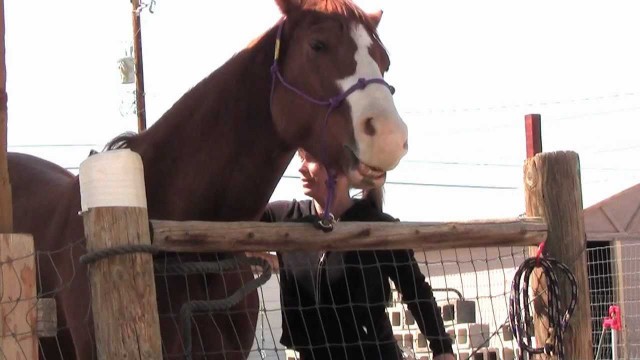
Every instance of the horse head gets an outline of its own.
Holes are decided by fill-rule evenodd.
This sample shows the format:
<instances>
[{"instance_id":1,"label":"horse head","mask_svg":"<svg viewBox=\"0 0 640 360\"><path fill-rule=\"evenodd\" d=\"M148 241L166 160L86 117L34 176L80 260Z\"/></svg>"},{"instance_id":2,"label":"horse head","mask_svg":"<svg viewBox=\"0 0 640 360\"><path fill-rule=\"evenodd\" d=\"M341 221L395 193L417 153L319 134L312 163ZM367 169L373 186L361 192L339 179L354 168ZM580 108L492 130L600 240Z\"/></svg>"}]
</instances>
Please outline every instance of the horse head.
<instances>
[{"instance_id":1,"label":"horse head","mask_svg":"<svg viewBox=\"0 0 640 360\"><path fill-rule=\"evenodd\" d=\"M275 57L272 69L273 83L271 98L271 113L277 130L284 140L296 147L301 147L325 163L328 168L347 175L354 186L358 187L383 185L387 171L395 167L408 150L407 127L398 113L392 97L394 89L383 79L383 75L390 67L390 59L376 31L383 12L367 13L348 0L275 0L284 16L278 26L278 38L275 45Z\"/></svg>"}]
</instances>

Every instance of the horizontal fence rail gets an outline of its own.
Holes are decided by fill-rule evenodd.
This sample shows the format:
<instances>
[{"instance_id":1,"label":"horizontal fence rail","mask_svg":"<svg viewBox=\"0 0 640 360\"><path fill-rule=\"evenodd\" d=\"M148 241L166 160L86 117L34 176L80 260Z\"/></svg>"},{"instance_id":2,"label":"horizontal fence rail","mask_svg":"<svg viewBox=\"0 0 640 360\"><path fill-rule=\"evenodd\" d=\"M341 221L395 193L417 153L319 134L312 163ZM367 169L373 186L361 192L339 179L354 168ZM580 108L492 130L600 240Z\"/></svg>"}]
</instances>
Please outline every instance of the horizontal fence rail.
<instances>
[{"instance_id":1,"label":"horizontal fence rail","mask_svg":"<svg viewBox=\"0 0 640 360\"><path fill-rule=\"evenodd\" d=\"M539 218L529 217L511 219L475 220L471 221L438 223L430 222L337 222L332 232L323 232L309 223L218 222L151 220L152 243L161 251L182 252L257 251L324 250L336 251L421 248L426 251L458 248L538 245L547 239L547 224Z\"/></svg>"}]
</instances>

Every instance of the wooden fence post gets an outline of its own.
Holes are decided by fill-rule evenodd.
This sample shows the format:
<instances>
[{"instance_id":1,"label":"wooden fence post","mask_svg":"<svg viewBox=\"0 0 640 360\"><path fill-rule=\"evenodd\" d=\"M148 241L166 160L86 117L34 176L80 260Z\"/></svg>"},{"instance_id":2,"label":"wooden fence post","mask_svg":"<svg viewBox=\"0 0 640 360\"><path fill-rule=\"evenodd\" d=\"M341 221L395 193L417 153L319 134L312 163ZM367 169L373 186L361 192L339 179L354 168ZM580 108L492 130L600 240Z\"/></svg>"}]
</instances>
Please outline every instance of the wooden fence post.
<instances>
[{"instance_id":1,"label":"wooden fence post","mask_svg":"<svg viewBox=\"0 0 640 360\"><path fill-rule=\"evenodd\" d=\"M576 278L578 289L577 305L564 338L566 359L592 359L592 334L590 304L587 271L586 238L584 227L582 194L578 153L568 151L562 152L540 153L527 160L524 169L526 215L544 218L548 225L548 236L545 246L545 256L550 256L567 265ZM546 280L542 277L534 279L533 284L535 297L534 302L534 313L536 344L540 348L549 337L548 330L548 319L546 315ZM565 307L571 292L570 287L564 276L559 276L559 281L561 302Z\"/></svg>"},{"instance_id":2,"label":"wooden fence post","mask_svg":"<svg viewBox=\"0 0 640 360\"><path fill-rule=\"evenodd\" d=\"M12 197L7 162L7 104L6 81L5 46L5 30L4 7L4 0L0 0L0 233L11 233L13 224L12 207Z\"/></svg>"},{"instance_id":3,"label":"wooden fence post","mask_svg":"<svg viewBox=\"0 0 640 360\"><path fill-rule=\"evenodd\" d=\"M89 265L94 324L99 359L162 359L162 354L152 256L146 252L107 257ZM150 244L149 226L142 161L139 155L129 150L114 150L91 156L80 165L81 200L88 252L132 244Z\"/></svg>"},{"instance_id":4,"label":"wooden fence post","mask_svg":"<svg viewBox=\"0 0 640 360\"><path fill-rule=\"evenodd\" d=\"M0 234L0 331L0 360L38 360L38 337L36 331L37 307L35 255L33 237L27 234Z\"/></svg>"}]
</instances>

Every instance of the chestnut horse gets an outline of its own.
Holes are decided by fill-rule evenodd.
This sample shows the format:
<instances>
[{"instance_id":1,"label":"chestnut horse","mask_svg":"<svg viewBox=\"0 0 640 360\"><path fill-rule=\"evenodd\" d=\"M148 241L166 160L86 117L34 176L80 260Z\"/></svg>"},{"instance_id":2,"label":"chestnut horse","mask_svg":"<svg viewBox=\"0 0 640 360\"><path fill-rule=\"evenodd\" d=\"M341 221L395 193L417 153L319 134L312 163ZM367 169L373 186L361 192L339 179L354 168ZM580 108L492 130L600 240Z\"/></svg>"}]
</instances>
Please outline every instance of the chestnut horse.
<instances>
[{"instance_id":1,"label":"chestnut horse","mask_svg":"<svg viewBox=\"0 0 640 360\"><path fill-rule=\"evenodd\" d=\"M276 0L284 18L186 93L149 129L139 134L119 136L108 148L125 147L140 154L143 159L149 217L155 219L218 221L257 220L298 147L325 161L328 168L348 175L354 184L382 185L387 171L395 167L407 151L407 130L394 105L390 88L382 78L391 63L376 31L382 12L367 14L348 0ZM86 266L78 258L85 253L78 178L55 164L29 155L10 153L9 168L14 198L15 231L34 234L38 254L39 294L57 299L59 331L55 338L41 340L41 357L48 359L91 359L96 357L90 303L90 288ZM178 313L182 304L192 300L209 300L227 297L253 278L250 268L246 267L240 272L193 276L155 276L164 357L181 359L185 356ZM252 347L258 309L258 295L254 292L228 311L194 316L192 323L193 344L191 357L201 359L245 359ZM243 254L161 254L156 261L194 259L209 261Z\"/></svg>"}]
</instances>

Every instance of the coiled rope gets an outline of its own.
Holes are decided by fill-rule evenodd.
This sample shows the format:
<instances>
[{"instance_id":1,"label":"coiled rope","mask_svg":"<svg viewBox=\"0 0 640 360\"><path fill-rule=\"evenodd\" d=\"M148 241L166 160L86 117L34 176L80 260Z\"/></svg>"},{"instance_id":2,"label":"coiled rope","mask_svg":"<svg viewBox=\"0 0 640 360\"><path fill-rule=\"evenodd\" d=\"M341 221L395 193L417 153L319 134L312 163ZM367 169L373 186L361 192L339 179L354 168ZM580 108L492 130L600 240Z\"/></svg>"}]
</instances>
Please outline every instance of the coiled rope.
<instances>
[{"instance_id":1,"label":"coiled rope","mask_svg":"<svg viewBox=\"0 0 640 360\"><path fill-rule=\"evenodd\" d=\"M577 285L575 277L567 266L552 258L538 256L524 261L514 275L510 297L509 310L510 326L520 348L519 360L523 360L525 351L531 354L538 354L557 355L558 360L564 360L563 336L576 305L577 299ZM529 334L534 334L533 327L533 319L530 314L529 283L531 274L538 267L542 268L542 272L547 280L546 296L547 296L549 328L552 339L541 347L532 347L531 340ZM570 301L566 311L561 316L560 299L560 291L557 277L555 273L555 269L560 269L567 277L571 287ZM521 288L521 279L524 275L524 284ZM522 307L524 307L524 319L522 315Z\"/></svg>"}]
</instances>

